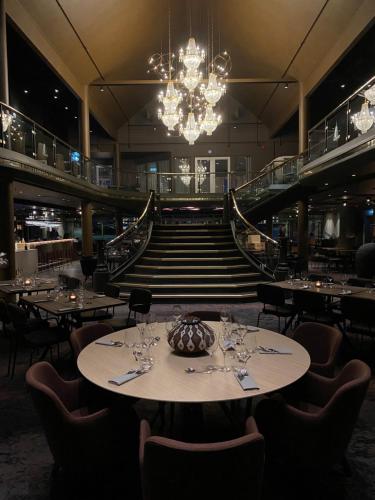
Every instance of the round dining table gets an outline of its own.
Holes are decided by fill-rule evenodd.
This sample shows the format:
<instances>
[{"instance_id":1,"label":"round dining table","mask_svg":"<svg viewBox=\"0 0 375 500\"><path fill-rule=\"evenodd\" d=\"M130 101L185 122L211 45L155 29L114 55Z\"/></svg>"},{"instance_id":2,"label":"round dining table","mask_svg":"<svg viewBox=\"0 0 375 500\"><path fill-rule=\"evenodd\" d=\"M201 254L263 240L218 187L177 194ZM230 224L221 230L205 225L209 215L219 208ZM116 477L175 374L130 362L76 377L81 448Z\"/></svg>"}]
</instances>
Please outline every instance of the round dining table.
<instances>
[{"instance_id":1,"label":"round dining table","mask_svg":"<svg viewBox=\"0 0 375 500\"><path fill-rule=\"evenodd\" d=\"M232 372L226 372L215 370L210 373L187 373L186 368L192 368L198 370L210 365L224 366L223 352L218 348L213 355L191 356L176 354L168 344L166 327L164 323L154 323L152 335L161 337L156 346L151 347L151 354L154 359L154 364L151 370L119 386L113 384L108 381L139 366L133 355L133 348L128 346L140 339L137 327L111 333L101 339L125 342L123 346L104 345L93 342L84 348L79 355L77 362L79 370L86 379L103 389L131 397L164 402L197 403L237 400L276 391L293 383L303 376L310 367L310 358L308 352L299 344L286 336L261 328L256 333L258 346L291 352L288 354L262 354L255 352L245 364L241 364L260 388L256 390L244 390ZM206 322L218 335L222 328L220 322Z\"/></svg>"}]
</instances>

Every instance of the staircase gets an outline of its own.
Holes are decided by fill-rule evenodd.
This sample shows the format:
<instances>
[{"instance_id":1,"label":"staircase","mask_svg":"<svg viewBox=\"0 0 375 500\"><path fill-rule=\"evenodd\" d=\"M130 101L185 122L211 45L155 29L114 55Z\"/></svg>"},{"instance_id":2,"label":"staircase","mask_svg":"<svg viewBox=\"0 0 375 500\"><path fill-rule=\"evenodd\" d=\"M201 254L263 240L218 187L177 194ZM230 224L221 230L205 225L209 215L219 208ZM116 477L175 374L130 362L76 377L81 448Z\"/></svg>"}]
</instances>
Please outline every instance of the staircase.
<instances>
[{"instance_id":1,"label":"staircase","mask_svg":"<svg viewBox=\"0 0 375 500\"><path fill-rule=\"evenodd\" d=\"M153 294L153 300L158 302L169 301L232 301L251 300L256 297L256 285L268 280L247 261L238 249L233 239L232 233L229 225L178 224L154 226L149 244L142 256L130 270L123 276L116 280L121 287L121 293L125 296L134 288L140 287L150 289Z\"/></svg>"}]
</instances>

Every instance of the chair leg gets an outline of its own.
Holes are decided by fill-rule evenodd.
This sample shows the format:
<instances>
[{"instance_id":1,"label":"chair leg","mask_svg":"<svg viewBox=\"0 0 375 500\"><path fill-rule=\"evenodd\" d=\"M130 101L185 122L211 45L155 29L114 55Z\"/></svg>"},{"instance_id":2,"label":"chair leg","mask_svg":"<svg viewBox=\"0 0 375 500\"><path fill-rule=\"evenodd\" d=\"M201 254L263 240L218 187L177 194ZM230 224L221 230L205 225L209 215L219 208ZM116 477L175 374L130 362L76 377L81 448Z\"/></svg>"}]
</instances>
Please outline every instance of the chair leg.
<instances>
[{"instance_id":1,"label":"chair leg","mask_svg":"<svg viewBox=\"0 0 375 500\"><path fill-rule=\"evenodd\" d=\"M12 368L11 373L11 378L15 377L14 376L15 371L15 367L18 350L18 342L16 341L14 345L13 358Z\"/></svg>"},{"instance_id":2,"label":"chair leg","mask_svg":"<svg viewBox=\"0 0 375 500\"><path fill-rule=\"evenodd\" d=\"M261 310L258 314L257 323L257 327L259 327L260 317L261 313L262 314Z\"/></svg>"}]
</instances>

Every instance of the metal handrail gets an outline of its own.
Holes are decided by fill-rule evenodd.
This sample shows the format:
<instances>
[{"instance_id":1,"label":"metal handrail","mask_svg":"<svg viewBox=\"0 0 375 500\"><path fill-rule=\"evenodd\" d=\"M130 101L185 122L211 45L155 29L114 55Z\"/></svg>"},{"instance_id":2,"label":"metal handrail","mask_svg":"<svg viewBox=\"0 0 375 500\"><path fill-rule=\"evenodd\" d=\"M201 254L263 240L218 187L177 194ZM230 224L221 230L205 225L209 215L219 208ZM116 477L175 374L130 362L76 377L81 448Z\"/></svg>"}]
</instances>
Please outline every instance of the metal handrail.
<instances>
[{"instance_id":1,"label":"metal handrail","mask_svg":"<svg viewBox=\"0 0 375 500\"><path fill-rule=\"evenodd\" d=\"M148 213L151 203L154 199L154 192L155 191L151 190L150 193L148 200L144 209L142 213L139 218L122 233L110 241L106 244L106 248L113 246L123 239L127 236L141 224Z\"/></svg>"},{"instance_id":2,"label":"metal handrail","mask_svg":"<svg viewBox=\"0 0 375 500\"><path fill-rule=\"evenodd\" d=\"M231 199L233 208L240 219L247 227L261 236L271 243L276 246L279 246L279 243L275 240L270 237L251 224L244 216L240 210L234 195L235 190L231 189L230 192Z\"/></svg>"}]
</instances>

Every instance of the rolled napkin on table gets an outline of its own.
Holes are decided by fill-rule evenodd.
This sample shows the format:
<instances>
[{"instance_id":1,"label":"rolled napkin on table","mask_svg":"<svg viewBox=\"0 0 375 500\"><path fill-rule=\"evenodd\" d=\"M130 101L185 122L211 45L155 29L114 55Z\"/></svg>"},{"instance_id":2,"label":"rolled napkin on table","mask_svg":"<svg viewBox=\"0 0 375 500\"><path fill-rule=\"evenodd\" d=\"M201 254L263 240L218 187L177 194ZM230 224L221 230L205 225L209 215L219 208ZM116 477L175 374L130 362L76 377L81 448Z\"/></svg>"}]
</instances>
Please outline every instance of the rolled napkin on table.
<instances>
[{"instance_id":1,"label":"rolled napkin on table","mask_svg":"<svg viewBox=\"0 0 375 500\"><path fill-rule=\"evenodd\" d=\"M274 349L274 348L258 346L258 350L259 354L288 354L288 355L292 354L292 351L290 349L286 348L282 348Z\"/></svg>"},{"instance_id":2,"label":"rolled napkin on table","mask_svg":"<svg viewBox=\"0 0 375 500\"><path fill-rule=\"evenodd\" d=\"M103 340L98 340L94 343L97 344L107 346L112 346L119 347L123 345L123 343L119 341L110 340L102 339Z\"/></svg>"},{"instance_id":3,"label":"rolled napkin on table","mask_svg":"<svg viewBox=\"0 0 375 500\"><path fill-rule=\"evenodd\" d=\"M246 369L240 369L235 372L234 375L236 379L239 383L241 386L243 390L258 390L259 386L255 381L248 373Z\"/></svg>"},{"instance_id":4,"label":"rolled napkin on table","mask_svg":"<svg viewBox=\"0 0 375 500\"><path fill-rule=\"evenodd\" d=\"M145 373L144 371L140 370L132 370L126 373L108 380L109 383L119 386L135 378L136 378Z\"/></svg>"}]
</instances>

